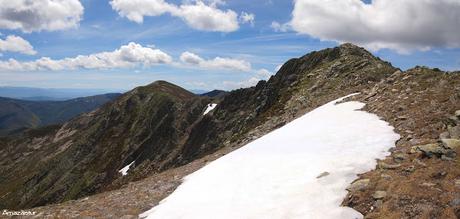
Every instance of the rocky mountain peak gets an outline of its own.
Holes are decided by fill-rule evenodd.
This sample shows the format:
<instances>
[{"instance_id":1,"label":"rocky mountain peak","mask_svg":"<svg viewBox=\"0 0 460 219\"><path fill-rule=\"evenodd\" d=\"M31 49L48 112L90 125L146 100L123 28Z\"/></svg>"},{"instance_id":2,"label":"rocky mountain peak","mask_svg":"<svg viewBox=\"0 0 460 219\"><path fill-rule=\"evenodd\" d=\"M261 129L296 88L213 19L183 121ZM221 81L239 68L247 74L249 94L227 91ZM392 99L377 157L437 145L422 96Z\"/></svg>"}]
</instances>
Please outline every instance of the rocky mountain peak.
<instances>
[{"instance_id":1,"label":"rocky mountain peak","mask_svg":"<svg viewBox=\"0 0 460 219\"><path fill-rule=\"evenodd\" d=\"M142 95L161 94L168 95L175 98L183 100L189 99L195 97L196 97L196 95L185 89L173 84L166 81L160 80L159 80L145 86L138 87L131 91L126 94L130 95L128 94L137 95Z\"/></svg>"}]
</instances>

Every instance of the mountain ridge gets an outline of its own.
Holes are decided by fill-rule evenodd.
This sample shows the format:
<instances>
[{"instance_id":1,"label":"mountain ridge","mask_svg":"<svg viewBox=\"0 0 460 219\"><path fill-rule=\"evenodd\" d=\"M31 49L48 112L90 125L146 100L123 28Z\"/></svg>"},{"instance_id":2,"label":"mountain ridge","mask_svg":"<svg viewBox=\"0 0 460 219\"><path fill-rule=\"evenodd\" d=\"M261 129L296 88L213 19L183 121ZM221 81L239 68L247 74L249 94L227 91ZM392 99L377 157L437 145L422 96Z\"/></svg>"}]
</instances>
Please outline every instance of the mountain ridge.
<instances>
[{"instance_id":1,"label":"mountain ridge","mask_svg":"<svg viewBox=\"0 0 460 219\"><path fill-rule=\"evenodd\" d=\"M64 122L84 112L89 112L121 95L116 93L107 94L85 97L78 98L62 101L31 101L14 99L12 98L0 97L0 135L17 134L27 129L50 125L59 124Z\"/></svg>"},{"instance_id":2,"label":"mountain ridge","mask_svg":"<svg viewBox=\"0 0 460 219\"><path fill-rule=\"evenodd\" d=\"M165 82L153 83L152 87L137 88L119 97L116 101L97 110L83 115L47 133L18 139L9 139L1 148L9 153L2 154L0 173L16 172L21 167L30 166L31 162L38 163L41 168L36 168L20 177L6 174L0 180L6 187L0 190L0 203L7 203L3 207L32 207L61 202L103 192L116 199L122 198L109 191L120 188L130 195L123 198L134 206L115 214L122 216L132 210L138 213L149 208L167 195L179 184L182 177L211 161L287 123L313 109L330 101L351 93L362 92L359 98L364 102L368 100L374 101L391 91L391 77L401 83L406 75L389 63L379 59L360 47L349 44L345 44L338 47L310 53L299 58L292 59L285 63L278 72L267 81L261 81L254 87L236 90L218 98L201 97L182 90ZM117 170L135 161L127 176L121 176ZM136 192L145 190L156 194L139 200ZM203 115L206 105L212 102L218 106L208 114ZM140 188L135 185L147 186L146 181L157 186L153 188ZM12 183L27 182L23 188L15 187ZM22 158L14 157L18 153L33 154ZM430 73L431 77L440 77L441 73ZM379 92L373 91L379 86L385 87ZM38 159L42 155L50 160ZM394 113L386 119L393 120ZM133 186L123 187L129 182ZM394 101L394 93L389 100ZM81 201L84 206L89 202ZM444 92L452 93L445 88ZM59 151L58 155L51 151ZM425 75L418 75L416 79ZM365 212L361 207L360 212Z\"/></svg>"}]
</instances>

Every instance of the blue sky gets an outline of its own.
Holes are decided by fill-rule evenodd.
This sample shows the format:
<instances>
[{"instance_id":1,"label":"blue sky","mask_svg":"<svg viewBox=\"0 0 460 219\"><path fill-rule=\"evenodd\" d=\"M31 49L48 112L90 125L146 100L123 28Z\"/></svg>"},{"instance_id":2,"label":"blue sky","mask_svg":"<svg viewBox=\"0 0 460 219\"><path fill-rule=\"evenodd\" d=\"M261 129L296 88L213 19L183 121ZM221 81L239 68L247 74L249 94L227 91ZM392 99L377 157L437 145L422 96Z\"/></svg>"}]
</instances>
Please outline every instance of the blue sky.
<instances>
[{"instance_id":1,"label":"blue sky","mask_svg":"<svg viewBox=\"0 0 460 219\"><path fill-rule=\"evenodd\" d=\"M11 59L20 62L33 62L43 57L59 60L104 52L112 52L132 42L144 48L157 49L169 56L172 60L149 61L137 60L124 66L95 68L81 67L61 67L53 70L46 67L22 68L18 70L12 67L0 69L0 86L21 86L51 88L93 88L111 90L127 90L159 80L167 80L189 89L209 90L214 89L231 89L252 85L257 79L266 79L268 75L275 73L278 66L291 58L300 56L312 51L335 46L343 42L351 41L369 49L376 55L405 70L419 64L451 71L460 68L459 36L440 28L433 30L439 32L446 31L446 37L441 38L427 34L427 37L417 39L421 34L418 29L412 29L414 22L424 25L434 25L412 16L408 22L401 21L402 28L389 31L389 37L381 37L370 36L364 40L363 34L357 35L336 31L351 23L343 23L341 17L333 17L340 27L334 27L324 30L321 21L323 14L313 13L311 8L326 7L334 12L332 6L310 0L288 1L284 0L222 1L205 1L201 3L208 7L224 12L233 11L237 16L238 28L224 31L196 23L191 25L184 12L177 12L181 5L196 5L197 1L145 0L145 4L166 4L175 6L168 12L163 12L159 15L146 15L153 12L139 12L147 7L134 9L120 3L118 10L109 1L97 0L72 0L80 3L83 9L78 21L68 27L63 27L33 23L34 27L24 26L24 20L13 20L23 26L18 26L2 24L2 20L18 19L1 15L14 7L0 6L0 39L8 43L5 37L12 36L19 37L28 42L35 53L15 51L6 45L3 51L0 43L0 60L5 62ZM375 4L372 13L363 5L363 16L371 16L387 9L385 5L378 5L382 0L371 2L367 0L366 5ZM453 20L439 21L443 25L459 25L459 12L454 10L443 13L451 13ZM142 24L122 13L129 9L133 13L144 13ZM181 57L185 51L199 57L200 63L183 61ZM254 16L254 21L243 22L241 15L243 11ZM429 4L421 3L420 15L431 11ZM411 25L406 29L418 35L398 34L406 27L402 25ZM442 0L438 2L454 9L459 3L453 6L446 0ZM354 32L354 25L371 26L366 23L362 24L358 21L348 29ZM278 22L283 28L273 28L272 22ZM2 0L2 5L16 4ZM215 61L215 57L225 58L220 62ZM404 39L414 38L414 44ZM202 22L207 26L207 21L199 20L195 22ZM383 32L377 36L386 36ZM243 63L243 67L234 66ZM39 0L44 3L49 0ZM375 42L371 38L378 38Z\"/></svg>"}]
</instances>

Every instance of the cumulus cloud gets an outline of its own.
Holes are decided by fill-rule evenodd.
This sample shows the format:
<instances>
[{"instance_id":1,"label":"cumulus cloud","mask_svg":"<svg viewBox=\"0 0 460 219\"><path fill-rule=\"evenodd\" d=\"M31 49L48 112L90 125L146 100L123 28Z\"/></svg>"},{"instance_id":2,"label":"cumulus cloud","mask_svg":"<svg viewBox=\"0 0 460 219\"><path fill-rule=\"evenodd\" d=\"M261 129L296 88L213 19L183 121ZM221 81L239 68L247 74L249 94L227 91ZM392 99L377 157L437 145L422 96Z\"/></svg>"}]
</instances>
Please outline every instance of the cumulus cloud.
<instances>
[{"instance_id":1,"label":"cumulus cloud","mask_svg":"<svg viewBox=\"0 0 460 219\"><path fill-rule=\"evenodd\" d=\"M403 0L399 1L385 0L374 0L367 4L360 0L330 0L326 1L312 0L296 0L290 23L295 31L324 40L331 40L341 42L352 42L366 47L373 50L377 50L385 48L395 50L401 53L405 53L415 50L427 50L433 47L460 47L460 1L456 0Z\"/></svg>"},{"instance_id":2,"label":"cumulus cloud","mask_svg":"<svg viewBox=\"0 0 460 219\"><path fill-rule=\"evenodd\" d=\"M226 2L220 0L206 1L208 4L200 0L192 1L186 1L181 5L177 5L166 2L163 0L112 0L110 3L113 10L117 11L119 15L137 23L142 23L145 16L157 16L168 13L172 16L178 17L185 21L187 25L197 30L221 32L231 32L235 31L239 28L238 17L237 13L231 10L222 10L217 7L225 3Z\"/></svg>"},{"instance_id":3,"label":"cumulus cloud","mask_svg":"<svg viewBox=\"0 0 460 219\"><path fill-rule=\"evenodd\" d=\"M245 60L229 58L215 57L217 58L207 60L193 53L187 51L182 53L180 57L181 62L187 65L196 66L206 69L218 69L231 70L242 71L247 72L252 70L251 64Z\"/></svg>"},{"instance_id":4,"label":"cumulus cloud","mask_svg":"<svg viewBox=\"0 0 460 219\"><path fill-rule=\"evenodd\" d=\"M50 31L72 28L78 26L83 14L84 9L79 0L13 0L0 0L0 28L7 29L17 29L25 32L29 32L45 30Z\"/></svg>"},{"instance_id":5,"label":"cumulus cloud","mask_svg":"<svg viewBox=\"0 0 460 219\"><path fill-rule=\"evenodd\" d=\"M252 25L250 26L254 26L255 20L255 15L251 13L243 12L242 12L240 16L240 22L244 24L244 23L248 23Z\"/></svg>"},{"instance_id":6,"label":"cumulus cloud","mask_svg":"<svg viewBox=\"0 0 460 219\"><path fill-rule=\"evenodd\" d=\"M22 38L18 36L12 35L10 35L5 38L7 39L0 39L0 51L5 52L15 52L30 55L34 55L37 53L33 48L33 47L29 42Z\"/></svg>"},{"instance_id":7,"label":"cumulus cloud","mask_svg":"<svg viewBox=\"0 0 460 219\"><path fill-rule=\"evenodd\" d=\"M55 60L48 57L43 57L34 61L23 62L12 59L4 61L0 61L0 70L5 71L5 70L12 71L28 71L49 70L53 71L62 70L87 69L100 69L123 68L133 67L141 65L144 66L151 66L156 64L171 63L172 59L169 55L158 49L154 49L142 46L132 42L122 46L118 49L110 52L104 52L87 55L80 55L76 57Z\"/></svg>"}]
</instances>

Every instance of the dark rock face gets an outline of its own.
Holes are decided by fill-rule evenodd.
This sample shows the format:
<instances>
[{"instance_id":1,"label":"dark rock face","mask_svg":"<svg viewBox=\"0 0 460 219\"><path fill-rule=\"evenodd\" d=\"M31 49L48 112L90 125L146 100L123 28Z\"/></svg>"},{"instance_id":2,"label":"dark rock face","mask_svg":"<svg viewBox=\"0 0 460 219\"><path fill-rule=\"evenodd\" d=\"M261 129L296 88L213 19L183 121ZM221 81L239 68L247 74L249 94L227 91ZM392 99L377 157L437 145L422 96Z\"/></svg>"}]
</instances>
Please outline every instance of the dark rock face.
<instances>
[{"instance_id":1,"label":"dark rock face","mask_svg":"<svg viewBox=\"0 0 460 219\"><path fill-rule=\"evenodd\" d=\"M396 71L390 64L380 60L361 48L348 44L339 47L311 53L300 58L290 60L273 76L267 81L261 81L254 87L236 90L214 98L195 95L181 88L163 81L156 82L147 86L137 88L119 97L116 101L97 110L80 116L62 126L54 127L39 131L29 131L19 138L0 140L0 208L18 209L60 202L118 188L125 183L143 178L151 174L183 165L216 151L221 148L236 144L242 144L277 128L308 111L324 103L371 86ZM127 176L121 176L118 170L134 161ZM214 110L203 116L206 105L212 102L219 104Z\"/></svg>"}]
</instances>

